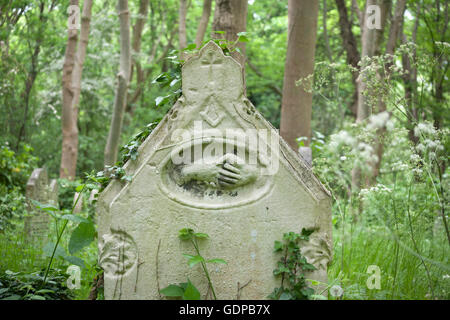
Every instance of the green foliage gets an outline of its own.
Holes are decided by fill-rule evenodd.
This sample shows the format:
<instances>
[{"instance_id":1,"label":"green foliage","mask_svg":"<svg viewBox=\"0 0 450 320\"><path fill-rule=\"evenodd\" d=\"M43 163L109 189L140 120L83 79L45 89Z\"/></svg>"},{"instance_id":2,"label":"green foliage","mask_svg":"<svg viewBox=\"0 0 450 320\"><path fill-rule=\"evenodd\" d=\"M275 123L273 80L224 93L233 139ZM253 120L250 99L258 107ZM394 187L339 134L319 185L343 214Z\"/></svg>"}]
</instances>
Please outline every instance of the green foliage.
<instances>
[{"instance_id":1,"label":"green foliage","mask_svg":"<svg viewBox=\"0 0 450 320\"><path fill-rule=\"evenodd\" d=\"M181 283L178 285L170 285L167 287L161 290L161 294L162 294L167 297L172 298L180 298L183 300L199 300L201 299L201 295L197 288L193 285L189 279L187 283Z\"/></svg>"},{"instance_id":2,"label":"green foliage","mask_svg":"<svg viewBox=\"0 0 450 320\"><path fill-rule=\"evenodd\" d=\"M52 269L44 286L42 284L44 277L43 272L34 272L30 273L14 272L7 270L3 273L0 273L0 300L70 300L74 298L73 293L67 288L66 283L68 277L61 269Z\"/></svg>"},{"instance_id":3,"label":"green foliage","mask_svg":"<svg viewBox=\"0 0 450 320\"><path fill-rule=\"evenodd\" d=\"M0 147L0 231L12 226L11 219L16 218L22 218L26 211L26 203L24 195L26 183L31 173L36 165L38 159L30 153L34 150L26 144L22 145L20 154L14 151L6 144L1 146Z\"/></svg>"},{"instance_id":4,"label":"green foliage","mask_svg":"<svg viewBox=\"0 0 450 320\"><path fill-rule=\"evenodd\" d=\"M28 179L31 173L36 166L38 159L32 155L33 149L29 145L23 144L20 153L13 151L8 144L0 146L0 189L1 193L6 192L17 187L22 191L24 191Z\"/></svg>"},{"instance_id":5,"label":"green foliage","mask_svg":"<svg viewBox=\"0 0 450 320\"><path fill-rule=\"evenodd\" d=\"M226 264L228 263L222 259L206 259L201 255L199 247L198 240L202 240L209 239L209 235L205 233L199 233L190 228L184 228L179 231L178 237L183 241L189 241L195 249L196 255L184 254L182 255L188 259L188 266L191 268L198 264L200 264L207 280L214 299L217 300L214 288L210 278L209 272L207 268L207 263ZM172 284L165 288L161 289L160 293L167 297L181 298L184 300L200 300L200 293L197 289L188 278L188 282L177 285Z\"/></svg>"},{"instance_id":6,"label":"green foliage","mask_svg":"<svg viewBox=\"0 0 450 320\"><path fill-rule=\"evenodd\" d=\"M309 237L315 230L310 230L302 229L301 234L291 232L283 234L283 241L275 241L274 246L274 252L283 254L278 262L277 267L273 272L274 276L281 277L281 285L272 292L269 296L270 299L279 300L302 300L309 299L314 294L314 290L308 286L305 276L305 273L316 270L316 268L311 264L307 262L306 258L302 255L300 247L302 241L309 241Z\"/></svg>"}]
</instances>

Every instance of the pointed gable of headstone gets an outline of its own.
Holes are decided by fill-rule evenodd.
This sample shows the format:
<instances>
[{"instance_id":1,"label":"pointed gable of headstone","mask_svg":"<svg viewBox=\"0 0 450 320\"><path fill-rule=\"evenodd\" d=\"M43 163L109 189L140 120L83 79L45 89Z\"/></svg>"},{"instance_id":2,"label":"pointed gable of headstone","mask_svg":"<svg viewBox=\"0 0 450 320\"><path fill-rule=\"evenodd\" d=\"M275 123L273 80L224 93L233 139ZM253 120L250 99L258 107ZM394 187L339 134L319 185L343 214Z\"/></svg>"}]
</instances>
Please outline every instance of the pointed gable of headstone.
<instances>
[{"instance_id":1,"label":"pointed gable of headstone","mask_svg":"<svg viewBox=\"0 0 450 320\"><path fill-rule=\"evenodd\" d=\"M331 214L329 194L302 159L292 151L269 122L265 120L245 96L241 65L231 57L224 55L220 47L211 41L184 63L182 70L182 96L141 146L137 160L128 162L124 168L132 180L126 183L114 181L100 194L98 204L99 242L99 262L105 272L105 298L110 299L160 299L158 288L191 280L204 293L208 292L207 282L198 265L190 269L181 253L190 253L190 248L178 238L178 230L186 227L210 234L210 239L200 244L204 257L225 259L229 264L211 266L211 277L219 299L236 299L237 285L250 282L239 294L242 299L265 299L281 281L272 275L279 257L273 252L274 241L282 239L284 232L299 232L304 228L317 230L303 249L305 256L318 268L309 277L326 283L326 267L331 258Z\"/></svg>"}]
</instances>

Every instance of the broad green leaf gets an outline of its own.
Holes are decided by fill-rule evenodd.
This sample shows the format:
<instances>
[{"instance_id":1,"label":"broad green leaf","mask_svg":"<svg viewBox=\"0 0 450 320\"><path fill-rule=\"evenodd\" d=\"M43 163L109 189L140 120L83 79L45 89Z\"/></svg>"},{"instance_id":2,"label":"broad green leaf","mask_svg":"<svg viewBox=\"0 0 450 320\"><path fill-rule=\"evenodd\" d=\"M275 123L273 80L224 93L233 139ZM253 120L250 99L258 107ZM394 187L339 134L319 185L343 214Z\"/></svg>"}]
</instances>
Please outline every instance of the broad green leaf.
<instances>
[{"instance_id":1,"label":"broad green leaf","mask_svg":"<svg viewBox=\"0 0 450 320\"><path fill-rule=\"evenodd\" d=\"M162 294L168 297L182 297L184 293L184 291L182 287L175 285L172 284L167 287L163 289L161 289L161 294Z\"/></svg>"},{"instance_id":2,"label":"broad green leaf","mask_svg":"<svg viewBox=\"0 0 450 320\"><path fill-rule=\"evenodd\" d=\"M224 260L222 259L212 259L205 261L208 263L217 263L222 264L226 264L228 263Z\"/></svg>"},{"instance_id":3,"label":"broad green leaf","mask_svg":"<svg viewBox=\"0 0 450 320\"><path fill-rule=\"evenodd\" d=\"M85 186L84 184L80 184L82 185L78 185L76 188L76 192L81 192Z\"/></svg>"},{"instance_id":4,"label":"broad green leaf","mask_svg":"<svg viewBox=\"0 0 450 320\"><path fill-rule=\"evenodd\" d=\"M35 206L37 208L46 211L58 211L59 209L55 206L50 204L46 204L40 203L41 202L35 200L31 200L31 201Z\"/></svg>"},{"instance_id":5,"label":"broad green leaf","mask_svg":"<svg viewBox=\"0 0 450 320\"><path fill-rule=\"evenodd\" d=\"M83 260L80 258L73 256L67 256L63 258L65 259L65 260L72 264L80 267L81 268L85 268L85 264Z\"/></svg>"},{"instance_id":6,"label":"broad green leaf","mask_svg":"<svg viewBox=\"0 0 450 320\"><path fill-rule=\"evenodd\" d=\"M200 300L200 293L198 290L189 280L186 288L182 297L184 301L185 300Z\"/></svg>"},{"instance_id":7,"label":"broad green leaf","mask_svg":"<svg viewBox=\"0 0 450 320\"><path fill-rule=\"evenodd\" d=\"M43 251L44 255L48 257L52 257L51 256L55 247L55 243L51 242L49 242L44 246ZM65 250L59 244L55 252L55 259L56 257L60 257L64 258L66 255L66 254Z\"/></svg>"},{"instance_id":8,"label":"broad green leaf","mask_svg":"<svg viewBox=\"0 0 450 320\"><path fill-rule=\"evenodd\" d=\"M68 248L71 255L79 251L89 244L94 240L96 231L94 225L91 223L84 223L84 222L79 224L72 234L70 239Z\"/></svg>"},{"instance_id":9,"label":"broad green leaf","mask_svg":"<svg viewBox=\"0 0 450 320\"><path fill-rule=\"evenodd\" d=\"M72 214L66 214L62 216L61 219L68 220L69 220L76 223L89 223L91 222L87 219L80 216L79 216Z\"/></svg>"}]
</instances>

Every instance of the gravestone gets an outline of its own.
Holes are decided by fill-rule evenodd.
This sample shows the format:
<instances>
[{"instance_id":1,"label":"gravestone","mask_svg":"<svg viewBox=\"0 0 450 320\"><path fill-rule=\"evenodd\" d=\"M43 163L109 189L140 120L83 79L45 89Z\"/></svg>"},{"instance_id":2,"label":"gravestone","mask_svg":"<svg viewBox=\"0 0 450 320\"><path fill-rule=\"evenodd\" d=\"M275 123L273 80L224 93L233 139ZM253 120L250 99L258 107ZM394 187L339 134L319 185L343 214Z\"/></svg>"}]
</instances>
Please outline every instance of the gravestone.
<instances>
[{"instance_id":1,"label":"gravestone","mask_svg":"<svg viewBox=\"0 0 450 320\"><path fill-rule=\"evenodd\" d=\"M58 207L58 184L56 179L52 179L49 184L47 172L45 168L38 168L34 169L26 185L26 194L28 211L29 215L25 219L25 231L28 239L34 241L45 241L46 239L49 226L50 218L48 214L40 210L36 209L31 200L37 201L43 204L50 204Z\"/></svg>"},{"instance_id":2,"label":"gravestone","mask_svg":"<svg viewBox=\"0 0 450 320\"><path fill-rule=\"evenodd\" d=\"M189 280L204 294L208 291L207 282L199 264L190 269L183 253L194 254L193 247L178 238L178 231L185 227L209 234L211 238L200 241L200 248L205 258L221 258L227 261L226 265L209 264L212 279L218 299L237 299L239 285L249 284L239 292L240 299L265 299L281 282L272 273L280 256L274 252L274 241L282 239L284 233L293 231L299 233L303 228L316 230L302 249L309 262L318 268L307 277L327 283L327 266L331 258L331 203L329 193L313 174L310 168L279 136L278 132L261 115L244 95L244 84L240 64L232 58L224 55L221 49L213 42L209 42L200 52L187 60L182 69L182 95L169 112L140 147L138 158L125 164L124 169L132 178L130 182L112 181L99 196L97 207L99 243L99 263L104 270L106 299L161 299L157 289Z\"/></svg>"}]
</instances>

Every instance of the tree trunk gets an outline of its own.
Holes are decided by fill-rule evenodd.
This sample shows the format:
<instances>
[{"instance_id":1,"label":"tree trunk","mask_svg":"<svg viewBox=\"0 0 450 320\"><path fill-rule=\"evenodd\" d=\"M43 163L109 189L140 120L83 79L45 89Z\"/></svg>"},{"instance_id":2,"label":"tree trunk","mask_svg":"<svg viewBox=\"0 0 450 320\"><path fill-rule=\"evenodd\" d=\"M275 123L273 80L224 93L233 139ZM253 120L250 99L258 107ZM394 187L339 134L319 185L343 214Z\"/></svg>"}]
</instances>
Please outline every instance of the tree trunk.
<instances>
[{"instance_id":1,"label":"tree trunk","mask_svg":"<svg viewBox=\"0 0 450 320\"><path fill-rule=\"evenodd\" d=\"M220 39L224 38L228 41L233 42L238 38L237 33L246 31L247 11L248 4L246 0L216 0L216 4L213 23L213 38ZM243 54L233 54L233 56L241 65L244 70L245 66L245 43L239 43L238 46L242 53ZM225 34L214 33L214 31L224 31Z\"/></svg>"},{"instance_id":2,"label":"tree trunk","mask_svg":"<svg viewBox=\"0 0 450 320\"><path fill-rule=\"evenodd\" d=\"M204 0L203 5L203 9L202 16L199 23L198 27L195 42L198 49L201 45L203 41L204 37L210 18L212 4L212 0Z\"/></svg>"},{"instance_id":3,"label":"tree trunk","mask_svg":"<svg viewBox=\"0 0 450 320\"><path fill-rule=\"evenodd\" d=\"M359 66L358 64L361 58L358 49L356 40L352 30L352 26L349 20L346 5L344 0L335 0L338 10L339 16L339 20L340 32L343 43L344 48L346 52L346 57L347 63L357 70L359 70ZM358 93L357 91L358 87L357 80L358 76L358 72L352 72L352 80L355 90L350 109L355 117L356 118L357 113L358 97Z\"/></svg>"},{"instance_id":4,"label":"tree trunk","mask_svg":"<svg viewBox=\"0 0 450 320\"><path fill-rule=\"evenodd\" d=\"M362 58L366 57L370 58L379 53L380 47L382 40L386 23L388 13L390 8L391 2L390 0L367 0L366 4L366 8L370 5L379 5L381 9L381 29L373 29L369 28L367 23L369 16L367 10L365 14L361 39L362 47ZM367 86L360 75L358 82L358 97L357 118L357 122L362 122L370 116L371 112L371 107L363 92L367 91Z\"/></svg>"},{"instance_id":5,"label":"tree trunk","mask_svg":"<svg viewBox=\"0 0 450 320\"><path fill-rule=\"evenodd\" d=\"M132 82L134 74L134 69L136 72L136 88L132 94L128 93L127 96L127 105L126 110L131 116L134 110L133 105L136 101L140 94L140 87L144 81L144 72L142 69L139 59L139 55L141 51L142 35L145 23L147 19L148 13L149 4L149 0L140 0L139 5L139 10L137 19L135 24L133 28L132 49L132 64L130 76L130 83Z\"/></svg>"},{"instance_id":6,"label":"tree trunk","mask_svg":"<svg viewBox=\"0 0 450 320\"><path fill-rule=\"evenodd\" d=\"M300 137L307 137L306 146L309 146L311 135L312 93L306 91L305 88L296 85L296 81L313 74L317 31L317 25L319 6L319 0L288 0L288 20L289 20L287 53L284 78L280 129L281 135L296 152L298 148L296 139Z\"/></svg>"},{"instance_id":7,"label":"tree trunk","mask_svg":"<svg viewBox=\"0 0 450 320\"><path fill-rule=\"evenodd\" d=\"M60 171L60 178L64 178L73 179L76 174L76 161L78 148L77 144L78 138L78 130L76 124L74 125L72 120L73 116L72 105L74 94L72 83L78 37L78 30L69 26L68 33L68 37L63 68L62 85L62 111L61 115L62 127L62 149ZM78 0L71 0L70 5L78 6Z\"/></svg>"},{"instance_id":8,"label":"tree trunk","mask_svg":"<svg viewBox=\"0 0 450 320\"><path fill-rule=\"evenodd\" d=\"M394 17L392 18L389 36L388 41L386 47L386 55L393 55L396 49L402 25L403 25L404 15L406 8L406 0L398 0L395 9ZM373 173L371 178L373 183L379 174L383 155L384 151L384 136L386 132L386 126L378 129L377 132L377 137L376 141L375 150L377 156L377 160L374 165L373 169ZM381 78L381 82L387 75L388 77L390 72L390 68L394 63L393 58L389 58L384 73ZM383 112L387 110L386 102L381 98L378 104L378 113Z\"/></svg>"},{"instance_id":9,"label":"tree trunk","mask_svg":"<svg viewBox=\"0 0 450 320\"><path fill-rule=\"evenodd\" d=\"M377 5L381 8L380 29L373 28L369 28L367 22L369 17L369 13L368 9L364 14L364 18L362 24L363 28L361 33L362 53L362 60L366 57L370 58L379 53L387 18L391 3L390 0L367 0L365 8L367 9L369 5ZM358 97L356 122L360 123L367 119L371 114L372 108L365 94L368 89L364 79L364 75L360 73L357 83L357 91ZM362 183L362 171L360 167L355 167L352 171L352 188L356 193L360 190ZM366 177L366 184L369 183L368 177Z\"/></svg>"},{"instance_id":10,"label":"tree trunk","mask_svg":"<svg viewBox=\"0 0 450 320\"><path fill-rule=\"evenodd\" d=\"M123 116L126 104L127 90L131 69L131 56L130 27L130 14L128 8L128 0L118 0L118 14L120 22L120 62L119 71L117 76L118 80L115 96L113 113L109 132L104 154L104 166L113 166L117 159L119 143L123 120Z\"/></svg>"},{"instance_id":11,"label":"tree trunk","mask_svg":"<svg viewBox=\"0 0 450 320\"><path fill-rule=\"evenodd\" d=\"M187 7L187 0L180 0L179 7L179 43L180 57L182 57L182 50L187 47L186 23Z\"/></svg>"},{"instance_id":12,"label":"tree trunk","mask_svg":"<svg viewBox=\"0 0 450 320\"><path fill-rule=\"evenodd\" d=\"M63 144L68 146L65 150L72 150L72 154L68 155L65 169L61 171L70 173L61 177L72 179L75 178L78 153L78 128L77 124L79 109L79 105L81 89L82 72L88 43L92 8L92 0L85 0L81 20L80 40L77 47L76 56L74 67L72 74L72 85L73 97L71 103L70 109L72 113L69 121L71 122L68 128L69 136L63 136ZM64 140L65 137L68 140Z\"/></svg>"}]
</instances>

